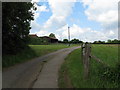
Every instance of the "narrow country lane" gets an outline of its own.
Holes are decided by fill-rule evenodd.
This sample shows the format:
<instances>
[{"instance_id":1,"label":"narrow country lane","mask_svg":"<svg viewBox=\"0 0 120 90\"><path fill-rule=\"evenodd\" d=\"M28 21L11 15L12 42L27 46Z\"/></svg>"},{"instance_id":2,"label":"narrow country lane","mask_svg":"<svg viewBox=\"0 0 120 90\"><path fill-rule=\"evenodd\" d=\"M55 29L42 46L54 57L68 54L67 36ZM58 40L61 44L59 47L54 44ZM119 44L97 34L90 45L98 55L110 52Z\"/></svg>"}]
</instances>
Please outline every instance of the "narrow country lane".
<instances>
[{"instance_id":1,"label":"narrow country lane","mask_svg":"<svg viewBox=\"0 0 120 90\"><path fill-rule=\"evenodd\" d=\"M61 65L64 61L65 58L69 53L78 48L80 48L80 45L79 47L75 47L62 49L52 53L46 55L32 60L22 64L18 65L15 66L8 69L9 70L4 70L2 74L3 83L1 84L3 84L3 88L58 88L58 81L57 83L58 75L58 71Z\"/></svg>"}]
</instances>

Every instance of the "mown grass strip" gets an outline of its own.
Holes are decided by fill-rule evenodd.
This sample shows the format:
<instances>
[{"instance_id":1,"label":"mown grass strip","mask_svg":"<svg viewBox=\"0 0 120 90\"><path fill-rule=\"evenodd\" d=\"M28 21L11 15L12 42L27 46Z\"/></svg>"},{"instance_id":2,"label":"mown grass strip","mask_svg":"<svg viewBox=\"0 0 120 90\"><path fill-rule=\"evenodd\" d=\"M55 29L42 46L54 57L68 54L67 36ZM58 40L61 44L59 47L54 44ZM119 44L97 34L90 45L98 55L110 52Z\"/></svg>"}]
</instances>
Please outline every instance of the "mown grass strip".
<instances>
[{"instance_id":1,"label":"mown grass strip","mask_svg":"<svg viewBox=\"0 0 120 90\"><path fill-rule=\"evenodd\" d=\"M76 88L82 87L81 84L82 86L82 82L79 81L83 81L83 64L81 63L83 63L81 59L81 55L80 57L81 53L81 49L78 49L76 50L69 54L69 55L65 60L64 64L62 65L59 74L60 72L59 81L59 86L60 88L64 88L68 87L66 82L64 78L65 74L64 76L64 72L67 72L67 74L71 81L71 83L73 87L78 87Z\"/></svg>"}]
</instances>

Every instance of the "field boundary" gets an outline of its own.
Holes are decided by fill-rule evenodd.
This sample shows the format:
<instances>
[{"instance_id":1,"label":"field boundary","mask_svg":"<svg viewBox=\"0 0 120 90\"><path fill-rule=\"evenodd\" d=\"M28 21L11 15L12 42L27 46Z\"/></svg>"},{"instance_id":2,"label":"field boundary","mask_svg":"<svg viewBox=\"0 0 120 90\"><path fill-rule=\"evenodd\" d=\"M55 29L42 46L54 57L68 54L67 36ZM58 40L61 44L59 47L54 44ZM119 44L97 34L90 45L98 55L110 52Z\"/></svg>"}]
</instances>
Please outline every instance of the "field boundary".
<instances>
[{"instance_id":1,"label":"field boundary","mask_svg":"<svg viewBox=\"0 0 120 90\"><path fill-rule=\"evenodd\" d=\"M82 46L82 57L84 68L84 79L88 79L90 70L89 71L90 67L90 62L91 58L92 58L98 62L99 63L100 63L105 66L110 66L102 61L102 60L91 54L91 44L90 44L84 43L86 44L82 44L81 48Z\"/></svg>"}]
</instances>

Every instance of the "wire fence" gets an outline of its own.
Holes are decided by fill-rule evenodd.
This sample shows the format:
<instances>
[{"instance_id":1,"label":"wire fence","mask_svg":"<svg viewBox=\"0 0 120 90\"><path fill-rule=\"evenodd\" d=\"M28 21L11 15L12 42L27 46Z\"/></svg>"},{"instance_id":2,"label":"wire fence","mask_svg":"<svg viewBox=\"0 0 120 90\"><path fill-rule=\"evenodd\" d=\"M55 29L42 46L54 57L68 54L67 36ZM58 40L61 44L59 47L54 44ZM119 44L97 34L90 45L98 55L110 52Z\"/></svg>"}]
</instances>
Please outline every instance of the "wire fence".
<instances>
[{"instance_id":1,"label":"wire fence","mask_svg":"<svg viewBox=\"0 0 120 90\"><path fill-rule=\"evenodd\" d=\"M103 64L105 66L110 66L108 65L102 61L102 60L91 54L91 48L92 50L91 45L92 44L89 44L85 43L87 44L82 44L81 48L82 46L82 56L84 68L84 79L88 79L90 70L90 62L91 58L92 58L98 62L99 63Z\"/></svg>"}]
</instances>

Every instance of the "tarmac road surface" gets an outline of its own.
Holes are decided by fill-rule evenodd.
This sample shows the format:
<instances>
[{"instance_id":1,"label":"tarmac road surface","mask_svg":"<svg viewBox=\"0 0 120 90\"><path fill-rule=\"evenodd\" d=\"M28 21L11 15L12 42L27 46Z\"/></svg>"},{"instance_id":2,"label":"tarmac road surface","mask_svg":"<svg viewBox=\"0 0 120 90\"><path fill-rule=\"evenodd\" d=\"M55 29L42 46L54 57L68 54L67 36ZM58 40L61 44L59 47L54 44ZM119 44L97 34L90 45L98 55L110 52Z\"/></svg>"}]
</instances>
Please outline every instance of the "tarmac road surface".
<instances>
[{"instance_id":1,"label":"tarmac road surface","mask_svg":"<svg viewBox=\"0 0 120 90\"><path fill-rule=\"evenodd\" d=\"M63 63L65 58L69 53L78 48L80 48L80 46L78 47L74 47L62 49L57 51L43 56L29 61L12 67L6 70L3 70L2 76L3 82L2 84L3 88L58 88L58 81L57 83L58 77L58 72L60 68L62 63Z\"/></svg>"}]
</instances>

